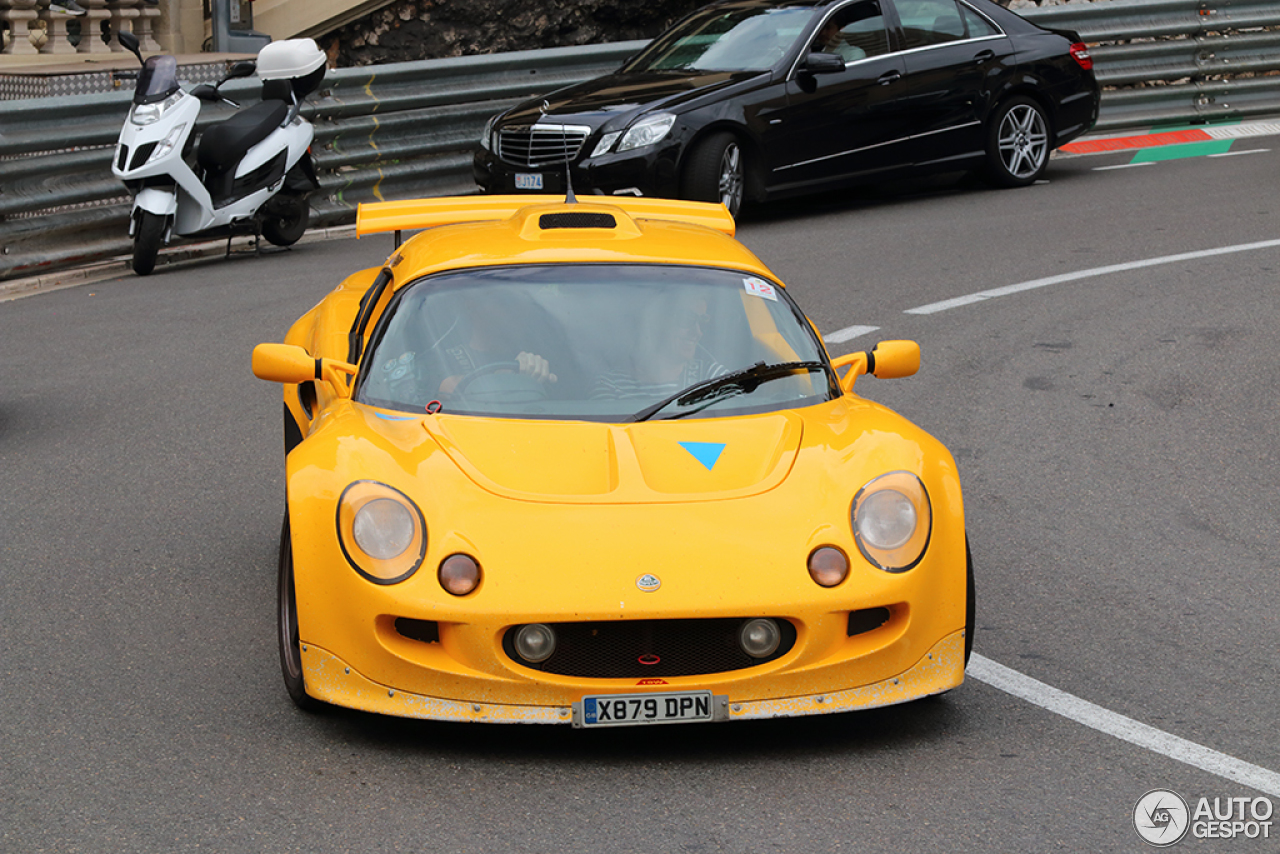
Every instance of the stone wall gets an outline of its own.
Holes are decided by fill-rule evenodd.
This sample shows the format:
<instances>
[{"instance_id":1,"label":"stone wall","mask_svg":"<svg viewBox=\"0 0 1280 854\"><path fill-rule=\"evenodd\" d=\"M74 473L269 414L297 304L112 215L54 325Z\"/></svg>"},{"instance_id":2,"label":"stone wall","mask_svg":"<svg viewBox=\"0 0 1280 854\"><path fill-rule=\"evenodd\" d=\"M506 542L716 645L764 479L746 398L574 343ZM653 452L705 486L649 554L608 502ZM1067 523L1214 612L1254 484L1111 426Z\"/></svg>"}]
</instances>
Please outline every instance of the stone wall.
<instances>
[{"instance_id":1,"label":"stone wall","mask_svg":"<svg viewBox=\"0 0 1280 854\"><path fill-rule=\"evenodd\" d=\"M706 0L397 0L381 10L319 39L337 65L343 67L425 59L653 38L680 17L705 4ZM1064 0L997 0L1006 6L1058 5Z\"/></svg>"}]
</instances>

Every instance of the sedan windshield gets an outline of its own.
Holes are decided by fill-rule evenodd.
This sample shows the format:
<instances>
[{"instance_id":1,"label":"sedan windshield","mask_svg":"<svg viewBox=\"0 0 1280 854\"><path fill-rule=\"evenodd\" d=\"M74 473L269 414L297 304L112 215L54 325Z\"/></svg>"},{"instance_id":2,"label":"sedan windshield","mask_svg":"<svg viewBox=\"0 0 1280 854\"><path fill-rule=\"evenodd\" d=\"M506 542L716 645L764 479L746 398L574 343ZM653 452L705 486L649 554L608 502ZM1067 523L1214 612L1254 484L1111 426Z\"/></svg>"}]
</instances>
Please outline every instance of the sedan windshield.
<instances>
[{"instance_id":1,"label":"sedan windshield","mask_svg":"<svg viewBox=\"0 0 1280 854\"><path fill-rule=\"evenodd\" d=\"M626 72L682 71L761 71L771 67L782 58L799 38L816 13L814 9L799 7L765 8L726 8L721 6L709 8L686 19L661 36L622 69Z\"/></svg>"},{"instance_id":2,"label":"sedan windshield","mask_svg":"<svg viewBox=\"0 0 1280 854\"><path fill-rule=\"evenodd\" d=\"M723 416L805 406L832 399L839 391L815 332L780 286L755 276L720 268L648 265L549 265L484 268L430 276L399 291L375 331L369 354L363 361L355 399L376 406L421 414L426 410L488 416L624 422L653 419Z\"/></svg>"}]
</instances>

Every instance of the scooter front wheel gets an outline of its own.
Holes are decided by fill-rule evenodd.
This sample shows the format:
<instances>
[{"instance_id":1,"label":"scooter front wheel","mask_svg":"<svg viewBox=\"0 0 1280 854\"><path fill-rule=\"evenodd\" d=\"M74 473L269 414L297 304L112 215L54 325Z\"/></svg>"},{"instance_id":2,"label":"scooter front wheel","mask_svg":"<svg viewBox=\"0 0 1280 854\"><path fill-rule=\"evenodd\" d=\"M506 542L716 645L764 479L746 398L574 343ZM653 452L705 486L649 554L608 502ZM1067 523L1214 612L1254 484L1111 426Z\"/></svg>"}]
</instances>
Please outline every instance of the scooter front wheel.
<instances>
[{"instance_id":1,"label":"scooter front wheel","mask_svg":"<svg viewBox=\"0 0 1280 854\"><path fill-rule=\"evenodd\" d=\"M303 235L309 223L309 202L304 196L284 195L272 199L268 204L261 224L262 234L269 242L277 246L289 246L297 242Z\"/></svg>"},{"instance_id":2,"label":"scooter front wheel","mask_svg":"<svg viewBox=\"0 0 1280 854\"><path fill-rule=\"evenodd\" d=\"M134 239L132 266L135 273L143 276L148 275L153 271L163 239L165 227L165 217L141 209Z\"/></svg>"}]
</instances>

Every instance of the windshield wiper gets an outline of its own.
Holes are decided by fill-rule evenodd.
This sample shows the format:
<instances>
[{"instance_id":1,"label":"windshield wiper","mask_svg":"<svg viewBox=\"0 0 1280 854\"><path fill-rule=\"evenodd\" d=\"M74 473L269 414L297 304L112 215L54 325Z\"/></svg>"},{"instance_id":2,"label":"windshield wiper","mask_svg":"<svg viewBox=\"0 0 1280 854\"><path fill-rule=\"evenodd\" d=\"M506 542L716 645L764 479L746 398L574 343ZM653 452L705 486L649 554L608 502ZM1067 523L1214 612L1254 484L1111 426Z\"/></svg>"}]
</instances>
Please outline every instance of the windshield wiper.
<instances>
[{"instance_id":1,"label":"windshield wiper","mask_svg":"<svg viewBox=\"0 0 1280 854\"><path fill-rule=\"evenodd\" d=\"M686 406L705 401L705 406L673 417L682 417L698 411L721 399L739 394L750 393L763 383L799 372L825 371L825 364L819 361L796 361L769 365L761 361L747 368L699 382L668 397L632 415L632 422L640 422L648 420L671 404Z\"/></svg>"}]
</instances>

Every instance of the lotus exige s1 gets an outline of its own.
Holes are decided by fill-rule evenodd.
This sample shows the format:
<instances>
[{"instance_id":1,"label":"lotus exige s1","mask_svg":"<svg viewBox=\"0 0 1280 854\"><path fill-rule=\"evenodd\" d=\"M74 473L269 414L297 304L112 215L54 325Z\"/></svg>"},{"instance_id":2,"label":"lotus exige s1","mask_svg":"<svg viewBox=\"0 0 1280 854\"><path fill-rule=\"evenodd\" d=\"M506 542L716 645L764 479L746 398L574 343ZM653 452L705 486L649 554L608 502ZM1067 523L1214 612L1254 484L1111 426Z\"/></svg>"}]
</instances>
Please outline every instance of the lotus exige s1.
<instances>
[{"instance_id":1,"label":"lotus exige s1","mask_svg":"<svg viewBox=\"0 0 1280 854\"><path fill-rule=\"evenodd\" d=\"M816 714L888 705L947 691L962 683L973 636L973 585L956 464L943 445L899 415L853 393L858 376L911 376L920 364L917 344L896 340L831 361L816 330L774 275L734 237L734 222L722 205L639 198L604 202L523 196L450 198L362 205L358 234L419 229L382 266L354 273L292 326L282 344L260 344L252 354L255 375L284 385L287 504L279 557L279 653L288 692L303 709L332 704L391 715L461 721L565 723L585 728Z\"/></svg>"}]
</instances>

